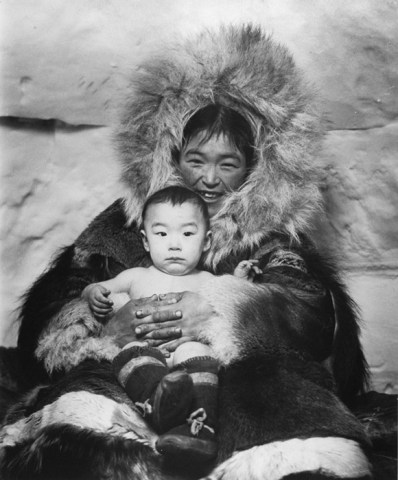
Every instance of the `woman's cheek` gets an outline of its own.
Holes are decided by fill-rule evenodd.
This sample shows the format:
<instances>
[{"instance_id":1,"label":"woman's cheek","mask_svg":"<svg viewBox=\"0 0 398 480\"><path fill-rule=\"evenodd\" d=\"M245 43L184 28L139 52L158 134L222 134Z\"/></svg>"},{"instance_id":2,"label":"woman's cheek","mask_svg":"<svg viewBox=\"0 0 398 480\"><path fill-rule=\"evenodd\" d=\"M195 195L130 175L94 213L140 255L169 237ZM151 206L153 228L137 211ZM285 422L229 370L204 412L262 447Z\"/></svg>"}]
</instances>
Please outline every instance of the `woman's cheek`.
<instances>
[{"instance_id":1,"label":"woman's cheek","mask_svg":"<svg viewBox=\"0 0 398 480\"><path fill-rule=\"evenodd\" d=\"M189 171L187 175L186 181L190 184L188 185L194 185L199 177L199 176L198 172L193 171Z\"/></svg>"},{"instance_id":2,"label":"woman's cheek","mask_svg":"<svg viewBox=\"0 0 398 480\"><path fill-rule=\"evenodd\" d=\"M195 169L195 170L181 164L180 168L183 178L187 184L191 186L195 184L199 178L200 178L201 174L199 169Z\"/></svg>"},{"instance_id":3,"label":"woman's cheek","mask_svg":"<svg viewBox=\"0 0 398 480\"><path fill-rule=\"evenodd\" d=\"M244 175L236 175L236 173L234 174L220 176L225 186L227 186L229 190L238 190L239 188L242 184L244 179Z\"/></svg>"}]
</instances>

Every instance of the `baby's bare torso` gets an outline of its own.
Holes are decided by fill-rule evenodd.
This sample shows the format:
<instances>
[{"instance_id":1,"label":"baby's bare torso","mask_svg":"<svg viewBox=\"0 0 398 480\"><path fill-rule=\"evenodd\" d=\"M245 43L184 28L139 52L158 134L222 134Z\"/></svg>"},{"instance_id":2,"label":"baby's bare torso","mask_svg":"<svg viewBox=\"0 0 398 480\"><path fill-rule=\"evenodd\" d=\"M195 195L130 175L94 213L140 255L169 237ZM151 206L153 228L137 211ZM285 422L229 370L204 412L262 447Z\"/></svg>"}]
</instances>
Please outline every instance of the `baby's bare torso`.
<instances>
[{"instance_id":1,"label":"baby's bare torso","mask_svg":"<svg viewBox=\"0 0 398 480\"><path fill-rule=\"evenodd\" d=\"M166 274L152 266L148 268L135 268L130 288L129 295L131 299L135 299L148 297L154 294L163 294L173 292L180 292L187 291L198 292L207 281L213 277L212 273L196 270L189 274L181 276Z\"/></svg>"}]
</instances>

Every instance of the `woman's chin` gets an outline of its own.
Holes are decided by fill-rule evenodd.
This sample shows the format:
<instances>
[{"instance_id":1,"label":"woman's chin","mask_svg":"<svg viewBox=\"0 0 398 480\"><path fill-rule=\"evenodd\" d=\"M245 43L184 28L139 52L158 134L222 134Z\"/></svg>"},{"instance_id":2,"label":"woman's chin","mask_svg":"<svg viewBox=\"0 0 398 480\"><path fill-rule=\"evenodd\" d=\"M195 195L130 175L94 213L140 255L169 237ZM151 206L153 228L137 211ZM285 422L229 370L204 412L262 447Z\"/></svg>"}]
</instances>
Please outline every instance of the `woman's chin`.
<instances>
[{"instance_id":1,"label":"woman's chin","mask_svg":"<svg viewBox=\"0 0 398 480\"><path fill-rule=\"evenodd\" d=\"M221 197L220 197L215 201L205 201L208 209L209 215L211 217L215 216L222 207L223 206L225 197L223 196Z\"/></svg>"}]
</instances>

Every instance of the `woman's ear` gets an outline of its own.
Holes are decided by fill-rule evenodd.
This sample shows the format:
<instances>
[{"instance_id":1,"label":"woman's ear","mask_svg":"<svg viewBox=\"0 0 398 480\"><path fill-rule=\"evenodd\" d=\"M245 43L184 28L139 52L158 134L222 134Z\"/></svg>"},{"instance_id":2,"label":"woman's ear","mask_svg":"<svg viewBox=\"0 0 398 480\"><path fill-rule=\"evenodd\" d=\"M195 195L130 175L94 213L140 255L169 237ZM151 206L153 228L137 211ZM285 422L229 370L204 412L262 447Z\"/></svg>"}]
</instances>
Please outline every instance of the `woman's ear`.
<instances>
[{"instance_id":1,"label":"woman's ear","mask_svg":"<svg viewBox=\"0 0 398 480\"><path fill-rule=\"evenodd\" d=\"M149 252L149 246L147 238L145 231L146 230L140 230L140 232L142 239L143 244L145 251Z\"/></svg>"},{"instance_id":2,"label":"woman's ear","mask_svg":"<svg viewBox=\"0 0 398 480\"><path fill-rule=\"evenodd\" d=\"M212 233L210 230L206 232L205 241L204 245L203 252L205 252L209 250L211 246Z\"/></svg>"}]
</instances>

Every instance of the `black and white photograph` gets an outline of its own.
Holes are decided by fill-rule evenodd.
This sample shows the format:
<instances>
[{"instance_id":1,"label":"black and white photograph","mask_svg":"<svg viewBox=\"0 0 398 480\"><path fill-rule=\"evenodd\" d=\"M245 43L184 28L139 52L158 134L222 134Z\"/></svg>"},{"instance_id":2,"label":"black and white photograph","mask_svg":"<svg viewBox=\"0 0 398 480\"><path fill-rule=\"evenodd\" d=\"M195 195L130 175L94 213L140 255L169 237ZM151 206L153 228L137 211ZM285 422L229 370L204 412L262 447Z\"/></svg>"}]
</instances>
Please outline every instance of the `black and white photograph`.
<instances>
[{"instance_id":1,"label":"black and white photograph","mask_svg":"<svg viewBox=\"0 0 398 480\"><path fill-rule=\"evenodd\" d=\"M1 161L0 394L0 479L11 480L397 480L398 313L398 0L78 0L1 0L0 5L0 157Z\"/></svg>"}]
</instances>

